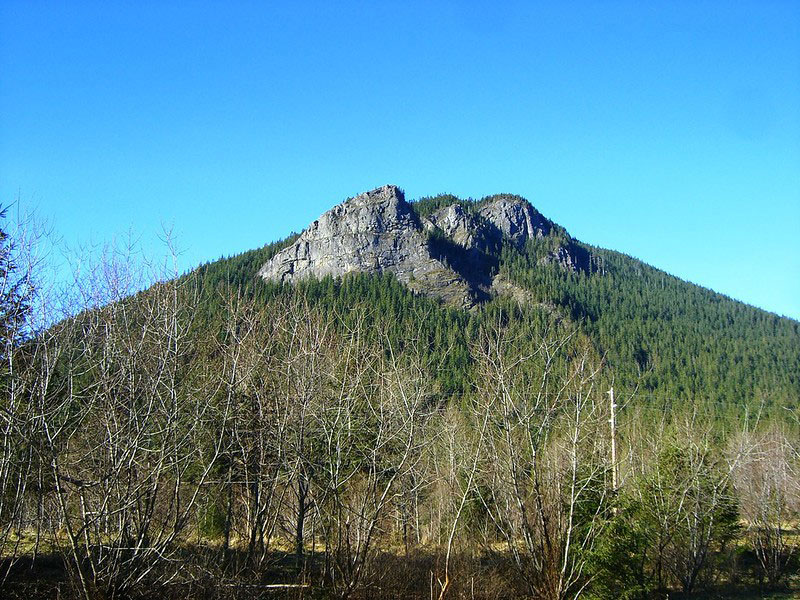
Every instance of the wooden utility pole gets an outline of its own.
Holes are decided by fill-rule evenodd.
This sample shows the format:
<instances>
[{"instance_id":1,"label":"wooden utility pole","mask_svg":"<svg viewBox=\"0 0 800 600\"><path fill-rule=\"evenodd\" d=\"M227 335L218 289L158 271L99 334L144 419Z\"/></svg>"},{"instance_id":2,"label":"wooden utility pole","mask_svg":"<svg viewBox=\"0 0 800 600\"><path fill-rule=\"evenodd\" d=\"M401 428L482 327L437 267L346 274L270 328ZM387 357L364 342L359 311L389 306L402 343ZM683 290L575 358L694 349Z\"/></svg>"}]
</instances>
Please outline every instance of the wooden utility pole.
<instances>
[{"instance_id":1,"label":"wooden utility pole","mask_svg":"<svg viewBox=\"0 0 800 600\"><path fill-rule=\"evenodd\" d=\"M608 392L610 399L610 420L609 418L611 433L611 455L612 477L612 488L615 493L618 488L617 459L616 456L616 406L614 398L614 391L612 386Z\"/></svg>"}]
</instances>

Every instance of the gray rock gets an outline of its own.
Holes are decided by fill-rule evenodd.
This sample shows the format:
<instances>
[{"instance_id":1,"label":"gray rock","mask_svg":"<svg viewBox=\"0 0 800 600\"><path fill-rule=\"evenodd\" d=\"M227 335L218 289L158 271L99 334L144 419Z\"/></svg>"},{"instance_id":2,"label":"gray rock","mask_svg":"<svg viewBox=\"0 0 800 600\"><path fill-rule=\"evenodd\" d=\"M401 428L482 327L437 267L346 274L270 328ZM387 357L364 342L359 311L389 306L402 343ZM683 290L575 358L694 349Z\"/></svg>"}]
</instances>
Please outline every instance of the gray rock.
<instances>
[{"instance_id":1,"label":"gray rock","mask_svg":"<svg viewBox=\"0 0 800 600\"><path fill-rule=\"evenodd\" d=\"M549 234L551 230L551 223L531 206L529 202L516 196L501 196L488 202L479 208L479 214L487 221L499 229L503 236L509 239L519 247L523 247L527 239L541 238Z\"/></svg>"},{"instance_id":2,"label":"gray rock","mask_svg":"<svg viewBox=\"0 0 800 600\"><path fill-rule=\"evenodd\" d=\"M461 276L430 254L426 234L422 231L411 208L397 187L389 185L362 194L346 201L325 213L305 230L293 245L283 250L262 266L258 273L265 280L288 282L309 278L337 277L353 272L373 273L390 272L414 291L427 293L455 305L468 307L474 304L470 286Z\"/></svg>"},{"instance_id":3,"label":"gray rock","mask_svg":"<svg viewBox=\"0 0 800 600\"><path fill-rule=\"evenodd\" d=\"M574 272L587 269L588 264L585 264L589 257L582 256L586 253L576 251L578 249L563 246L559 246L557 249L541 259L540 258L539 264L557 263L562 269Z\"/></svg>"},{"instance_id":4,"label":"gray rock","mask_svg":"<svg viewBox=\"0 0 800 600\"><path fill-rule=\"evenodd\" d=\"M437 211L430 215L423 224L427 231L437 227L452 241L466 249L485 249L491 239L496 233L489 228L484 220L468 212L459 204L453 204Z\"/></svg>"},{"instance_id":5,"label":"gray rock","mask_svg":"<svg viewBox=\"0 0 800 600\"><path fill-rule=\"evenodd\" d=\"M529 299L527 293L505 280L491 279L492 260L486 252L496 250L498 242L504 237L521 249L528 239L543 238L551 233L553 225L521 197L504 195L491 198L476 207L465 207L456 203L436 211L421 222L396 186L387 185L351 198L325 213L302 233L295 243L279 252L259 269L258 275L268 281L291 282L311 278L340 277L350 273L391 273L413 291L439 298L449 304L466 308L473 307L479 301L497 294L509 295L521 301ZM579 261L569 247L560 246L542 261L555 261L565 269L576 270ZM453 244L429 243L429 235L437 231Z\"/></svg>"}]
</instances>

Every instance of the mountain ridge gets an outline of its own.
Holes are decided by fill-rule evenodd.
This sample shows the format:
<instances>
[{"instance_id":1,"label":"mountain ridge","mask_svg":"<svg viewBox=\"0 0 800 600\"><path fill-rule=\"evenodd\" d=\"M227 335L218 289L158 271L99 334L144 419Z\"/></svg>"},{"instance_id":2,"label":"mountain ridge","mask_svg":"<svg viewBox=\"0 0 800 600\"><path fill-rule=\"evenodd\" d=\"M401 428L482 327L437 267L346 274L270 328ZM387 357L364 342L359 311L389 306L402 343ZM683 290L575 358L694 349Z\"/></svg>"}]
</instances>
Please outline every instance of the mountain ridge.
<instances>
[{"instance_id":1,"label":"mountain ridge","mask_svg":"<svg viewBox=\"0 0 800 600\"><path fill-rule=\"evenodd\" d=\"M263 280L287 283L309 278L340 277L350 273L392 273L413 292L426 294L462 308L471 308L497 294L520 295L507 280L498 279L495 256L504 244L520 250L531 240L542 240L558 234L563 237L540 262L556 262L566 270L583 271L589 268L587 253L573 242L563 229L547 219L521 196L499 195L478 203L466 204L454 198L452 202L424 214L418 213L397 186L385 185L350 198L328 210L310 224L290 246L283 249L261 266L257 273Z\"/></svg>"},{"instance_id":2,"label":"mountain ridge","mask_svg":"<svg viewBox=\"0 0 800 600\"><path fill-rule=\"evenodd\" d=\"M797 406L800 395L800 322L751 306L665 272L621 252L593 246L572 238L561 225L536 216L542 235L523 235L516 243L510 234L499 239L481 228L488 222L480 212L491 206L528 204L521 197L502 193L475 201L444 194L412 200L394 199L403 227L392 231L395 237L380 239L378 218L374 220L375 232L360 239L365 245L358 257L368 268L315 272L296 268L311 262L293 262L299 257L314 258L314 243L330 243L331 236L311 236L320 225L257 249L204 265L194 272L206 297L202 319L213 326L226 309L219 299L229 290L238 290L264 304L285 298L301 298L317 306L334 321L358 305L370 311L399 345L411 334L425 340L427 356L440 367L437 376L442 394L461 394L475 381L470 352L482 328L501 322L517 332L519 343L527 347L545 328L569 327L591 344L605 365L609 385L684 401L697 400L737 404L766 402L774 406ZM407 278L406 284L390 269L373 269L375 249L403 235L407 228L421 257L456 283L452 300L424 289L425 280ZM383 189L383 202L403 193L398 189ZM340 204L352 207L368 199L355 197ZM289 277L263 277L269 270ZM563 259L564 252L573 259L573 266Z\"/></svg>"}]
</instances>

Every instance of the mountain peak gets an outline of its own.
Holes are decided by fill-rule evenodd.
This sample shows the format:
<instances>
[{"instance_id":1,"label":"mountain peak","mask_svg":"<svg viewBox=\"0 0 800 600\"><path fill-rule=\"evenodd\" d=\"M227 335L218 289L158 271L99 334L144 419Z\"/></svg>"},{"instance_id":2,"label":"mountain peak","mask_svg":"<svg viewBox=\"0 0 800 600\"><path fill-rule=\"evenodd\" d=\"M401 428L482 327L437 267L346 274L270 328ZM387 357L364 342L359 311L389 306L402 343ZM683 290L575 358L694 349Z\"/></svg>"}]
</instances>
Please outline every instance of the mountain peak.
<instances>
[{"instance_id":1,"label":"mountain peak","mask_svg":"<svg viewBox=\"0 0 800 600\"><path fill-rule=\"evenodd\" d=\"M386 199L396 199L402 202L405 202L404 192L397 186L392 184L387 184L363 193L356 197L379 201Z\"/></svg>"},{"instance_id":2,"label":"mountain peak","mask_svg":"<svg viewBox=\"0 0 800 600\"><path fill-rule=\"evenodd\" d=\"M403 191L398 187L394 185L385 185L369 191L364 192L346 200L335 207L332 210L346 211L358 207L387 205L396 206L407 205Z\"/></svg>"},{"instance_id":3,"label":"mountain peak","mask_svg":"<svg viewBox=\"0 0 800 600\"><path fill-rule=\"evenodd\" d=\"M520 246L524 245L526 240L540 238L550 234L553 224L542 215L525 199L519 196L503 194L489 198L479 210L480 215L498 228L503 236L511 240L515 245Z\"/></svg>"},{"instance_id":4,"label":"mountain peak","mask_svg":"<svg viewBox=\"0 0 800 600\"><path fill-rule=\"evenodd\" d=\"M437 297L452 305L468 308L500 289L493 282L495 254L504 240L521 250L529 239L544 238L555 227L522 197L509 195L492 196L478 203L462 204L457 200L423 217L407 202L401 189L393 185L385 185L350 198L323 214L308 227L292 245L282 250L262 266L258 273L265 280L292 282L309 278L337 277L352 273L391 273L413 291ZM570 250L560 247L550 254L566 268L574 269L579 261L573 260Z\"/></svg>"},{"instance_id":5,"label":"mountain peak","mask_svg":"<svg viewBox=\"0 0 800 600\"><path fill-rule=\"evenodd\" d=\"M259 276L266 280L290 282L308 278L338 277L353 272L369 273L390 272L414 291L430 294L452 304L468 307L474 304L469 284L457 273L431 254L426 234L422 230L411 206L405 201L402 191L395 186L387 185L361 194L345 201L323 214L304 231L294 244L278 253L259 270Z\"/></svg>"}]
</instances>

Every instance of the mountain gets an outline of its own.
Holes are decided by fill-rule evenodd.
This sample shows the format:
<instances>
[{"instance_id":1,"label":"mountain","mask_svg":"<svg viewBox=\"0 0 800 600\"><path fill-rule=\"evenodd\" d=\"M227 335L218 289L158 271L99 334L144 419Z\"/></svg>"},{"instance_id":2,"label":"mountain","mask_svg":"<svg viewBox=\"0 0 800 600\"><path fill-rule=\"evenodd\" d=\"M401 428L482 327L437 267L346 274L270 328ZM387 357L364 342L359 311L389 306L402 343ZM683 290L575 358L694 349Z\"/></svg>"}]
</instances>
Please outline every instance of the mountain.
<instances>
[{"instance_id":1,"label":"mountain","mask_svg":"<svg viewBox=\"0 0 800 600\"><path fill-rule=\"evenodd\" d=\"M517 195L494 195L475 201L444 195L407 202L400 188L385 186L344 201L300 233L128 295L136 263L109 261L91 272L85 309L13 347L2 379L6 475L0 478L0 499L11 501L1 546L11 578L24 573L19 593L28 593L38 574L62 565L57 585L85 582L80 597L186 597L188 589L221 600L278 583L315 581L309 593L318 598L425 595L436 566L456 583L450 596L460 595L478 572L488 597L568 597L566 586L596 598L617 598L622 588L634 595L695 581L764 581L753 569L737 571L728 549L734 544L753 566L759 545L743 522L771 528L798 521L791 494L797 458L800 325L692 285L624 255L581 243ZM20 542L40 536L54 555L14 557ZM768 522L750 509L767 501L778 507ZM50 522L59 522L64 544L36 528ZM671 559L694 553L708 563L679 567ZM567 563L573 574L552 589Z\"/></svg>"},{"instance_id":2,"label":"mountain","mask_svg":"<svg viewBox=\"0 0 800 600\"><path fill-rule=\"evenodd\" d=\"M263 279L284 282L292 282L313 277L321 279L326 276L338 277L351 273L391 273L412 290L422 292L462 306L470 305L473 292L468 281L434 254L418 218L397 187L385 186L348 200L325 213L308 227L292 245L282 250L262 266L258 273Z\"/></svg>"},{"instance_id":3,"label":"mountain","mask_svg":"<svg viewBox=\"0 0 800 600\"><path fill-rule=\"evenodd\" d=\"M546 219L525 200L514 196L497 196L480 203L465 204L454 202L424 215L418 214L396 186L388 185L352 198L336 206L311 224L294 243L279 252L262 266L257 275L268 281L291 282L311 278L340 277L350 273L391 273L412 291L429 295L456 306L470 308L496 294L510 293L514 288L497 273L497 253L504 243L521 250L529 240L555 239L554 247L542 261L553 261L572 271L588 269L586 252L570 242L560 243L559 228Z\"/></svg>"},{"instance_id":4,"label":"mountain","mask_svg":"<svg viewBox=\"0 0 800 600\"><path fill-rule=\"evenodd\" d=\"M299 294L326 311L340 315L357 305L370 307L383 328L400 343L411 335L424 338L429 360L438 366L437 380L443 396L468 393L475 376L469 350L486 324L501 322L515 333L521 351L533 350L541 332L556 327L576 332L576 342L589 344L604 367L605 382L663 409L675 403L704 402L740 407L746 404L773 406L778 410L797 406L800 395L800 323L755 308L680 279L624 254L582 243L519 196L500 193L474 202L446 194L408 202L399 187L385 186L348 199L320 216L302 233L243 254L202 266L196 271L206 298L204 320L210 323L219 317L219 289L234 287L263 302Z\"/></svg>"}]
</instances>

